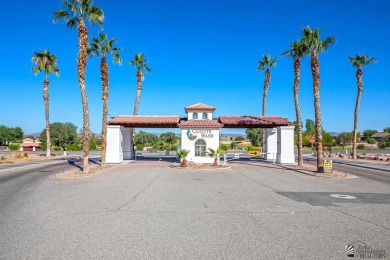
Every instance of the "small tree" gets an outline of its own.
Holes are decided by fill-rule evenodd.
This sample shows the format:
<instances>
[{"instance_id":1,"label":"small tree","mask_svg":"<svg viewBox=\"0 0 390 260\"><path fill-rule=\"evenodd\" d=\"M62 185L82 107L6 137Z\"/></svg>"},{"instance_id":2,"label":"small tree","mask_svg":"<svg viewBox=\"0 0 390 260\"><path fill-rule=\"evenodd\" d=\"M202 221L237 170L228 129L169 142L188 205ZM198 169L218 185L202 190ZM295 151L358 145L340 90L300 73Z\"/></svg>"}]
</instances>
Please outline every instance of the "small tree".
<instances>
[{"instance_id":1,"label":"small tree","mask_svg":"<svg viewBox=\"0 0 390 260\"><path fill-rule=\"evenodd\" d=\"M339 134L336 139L336 144L342 146L344 148L346 147L344 146L351 144L353 140L353 133L347 132L343 132Z\"/></svg>"},{"instance_id":2,"label":"small tree","mask_svg":"<svg viewBox=\"0 0 390 260\"><path fill-rule=\"evenodd\" d=\"M69 144L73 144L77 142L77 128L74 124L67 122L69 123L61 123L58 122L50 124L50 128L51 130L50 132L51 144L60 147L65 151L67 150L66 147ZM46 143L46 129L45 129L41 132L40 139L42 143Z\"/></svg>"},{"instance_id":3,"label":"small tree","mask_svg":"<svg viewBox=\"0 0 390 260\"><path fill-rule=\"evenodd\" d=\"M177 154L181 162L180 166L183 167L187 167L187 161L186 157L187 157L190 151L185 149L181 149L183 150L180 150Z\"/></svg>"},{"instance_id":4,"label":"small tree","mask_svg":"<svg viewBox=\"0 0 390 260\"><path fill-rule=\"evenodd\" d=\"M230 146L232 150L233 149L236 149L237 147L237 143L235 142L231 142Z\"/></svg>"},{"instance_id":5,"label":"small tree","mask_svg":"<svg viewBox=\"0 0 390 260\"><path fill-rule=\"evenodd\" d=\"M241 142L245 140L245 138L241 136L238 136L234 138L234 141L239 142Z\"/></svg>"},{"instance_id":6,"label":"small tree","mask_svg":"<svg viewBox=\"0 0 390 260\"><path fill-rule=\"evenodd\" d=\"M217 166L218 166L218 162L219 156L225 152L224 150L219 147L215 150L211 148L208 148L209 152L206 154L210 157L213 157L214 159L214 164L212 165Z\"/></svg>"},{"instance_id":7,"label":"small tree","mask_svg":"<svg viewBox=\"0 0 390 260\"><path fill-rule=\"evenodd\" d=\"M164 133L160 135L160 139L166 144L170 147L168 148L171 149L171 147L178 139L178 138L175 133L171 132L166 132L168 133Z\"/></svg>"},{"instance_id":8,"label":"small tree","mask_svg":"<svg viewBox=\"0 0 390 260\"><path fill-rule=\"evenodd\" d=\"M262 139L262 129L257 128L253 128L251 129L247 129L246 131L247 137L250 141L253 146L260 146Z\"/></svg>"}]
</instances>

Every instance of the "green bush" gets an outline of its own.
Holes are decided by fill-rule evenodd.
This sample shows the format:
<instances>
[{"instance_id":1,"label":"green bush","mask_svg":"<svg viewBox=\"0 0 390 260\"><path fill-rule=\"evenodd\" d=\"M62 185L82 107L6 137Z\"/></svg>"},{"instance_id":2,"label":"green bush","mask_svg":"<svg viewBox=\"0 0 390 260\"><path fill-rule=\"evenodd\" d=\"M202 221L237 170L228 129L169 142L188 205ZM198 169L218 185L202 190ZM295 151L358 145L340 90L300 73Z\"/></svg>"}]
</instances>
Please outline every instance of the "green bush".
<instances>
[{"instance_id":1,"label":"green bush","mask_svg":"<svg viewBox=\"0 0 390 260\"><path fill-rule=\"evenodd\" d=\"M359 146L358 144L356 148L359 150L365 150L365 145L363 144L359 144Z\"/></svg>"},{"instance_id":2,"label":"green bush","mask_svg":"<svg viewBox=\"0 0 390 260\"><path fill-rule=\"evenodd\" d=\"M158 144L153 144L152 148L156 150L160 149L159 148Z\"/></svg>"},{"instance_id":3,"label":"green bush","mask_svg":"<svg viewBox=\"0 0 390 260\"><path fill-rule=\"evenodd\" d=\"M375 144L376 142L374 138L368 138L367 141L368 144Z\"/></svg>"},{"instance_id":4,"label":"green bush","mask_svg":"<svg viewBox=\"0 0 390 260\"><path fill-rule=\"evenodd\" d=\"M13 144L9 144L8 147L11 151L14 151L19 150L20 146L20 144L12 143Z\"/></svg>"},{"instance_id":5,"label":"green bush","mask_svg":"<svg viewBox=\"0 0 390 260\"><path fill-rule=\"evenodd\" d=\"M40 150L46 151L47 147L47 144L45 143L41 143L40 148L42 149Z\"/></svg>"},{"instance_id":6,"label":"green bush","mask_svg":"<svg viewBox=\"0 0 390 260\"><path fill-rule=\"evenodd\" d=\"M69 151L80 151L82 150L82 146L79 144L67 144L66 146L66 150Z\"/></svg>"},{"instance_id":7,"label":"green bush","mask_svg":"<svg viewBox=\"0 0 390 260\"><path fill-rule=\"evenodd\" d=\"M240 136L239 136L235 138L234 137L234 141L239 142L241 142L245 140L245 138Z\"/></svg>"},{"instance_id":8,"label":"green bush","mask_svg":"<svg viewBox=\"0 0 390 260\"><path fill-rule=\"evenodd\" d=\"M54 151L61 151L61 147L55 146L52 148Z\"/></svg>"},{"instance_id":9,"label":"green bush","mask_svg":"<svg viewBox=\"0 0 390 260\"><path fill-rule=\"evenodd\" d=\"M232 149L236 149L237 147L237 143L235 142L231 142L230 147Z\"/></svg>"},{"instance_id":10,"label":"green bush","mask_svg":"<svg viewBox=\"0 0 390 260\"><path fill-rule=\"evenodd\" d=\"M136 150L143 150L144 149L144 145L140 144L137 144L136 146Z\"/></svg>"},{"instance_id":11,"label":"green bush","mask_svg":"<svg viewBox=\"0 0 390 260\"><path fill-rule=\"evenodd\" d=\"M171 151L177 151L177 146L172 146L170 150Z\"/></svg>"},{"instance_id":12,"label":"green bush","mask_svg":"<svg viewBox=\"0 0 390 260\"><path fill-rule=\"evenodd\" d=\"M162 148L162 150L169 151L170 149L168 145L164 145Z\"/></svg>"},{"instance_id":13,"label":"green bush","mask_svg":"<svg viewBox=\"0 0 390 260\"><path fill-rule=\"evenodd\" d=\"M246 147L247 151L253 151L254 149L254 147L250 145L249 147L248 145L247 149Z\"/></svg>"},{"instance_id":14,"label":"green bush","mask_svg":"<svg viewBox=\"0 0 390 260\"><path fill-rule=\"evenodd\" d=\"M91 139L90 142L89 146L89 150L97 150L97 144L95 139Z\"/></svg>"},{"instance_id":15,"label":"green bush","mask_svg":"<svg viewBox=\"0 0 390 260\"><path fill-rule=\"evenodd\" d=\"M227 151L229 148L229 146L225 144L221 144L220 147L222 150Z\"/></svg>"}]
</instances>

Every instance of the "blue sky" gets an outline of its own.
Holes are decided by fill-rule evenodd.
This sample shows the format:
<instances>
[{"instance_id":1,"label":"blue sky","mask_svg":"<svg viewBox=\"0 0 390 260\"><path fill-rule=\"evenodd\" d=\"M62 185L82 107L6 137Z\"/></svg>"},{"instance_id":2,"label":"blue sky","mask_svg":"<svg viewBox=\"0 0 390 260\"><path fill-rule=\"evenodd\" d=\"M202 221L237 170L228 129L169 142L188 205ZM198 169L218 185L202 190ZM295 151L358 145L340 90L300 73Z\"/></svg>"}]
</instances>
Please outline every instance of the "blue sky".
<instances>
[{"instance_id":1,"label":"blue sky","mask_svg":"<svg viewBox=\"0 0 390 260\"><path fill-rule=\"evenodd\" d=\"M183 107L200 102L216 106L214 116L225 115L260 115L261 111L264 74L256 71L258 62L264 54L278 55L289 48L290 44L301 37L301 29L309 24L312 28L320 27L322 38L331 35L337 38L336 44L320 55L321 93L321 105L323 126L326 131L353 131L353 115L357 90L356 85L355 70L348 61L348 57L363 53L378 59L377 63L364 68L364 89L359 115L359 131L370 129L382 130L390 125L390 49L390 2L386 0L343 0L258 1L253 0L181 1L176 0L162 1L130 1L122 0L110 1L96 0L95 4L103 8L105 15L104 30L110 38L115 37L122 50L123 65L119 66L110 63L110 83L109 112L111 116L132 113L136 90L135 69L128 64L136 52L143 52L153 72L145 75L139 110L140 115L185 115ZM3 2L0 19L2 40L0 44L3 60L0 72L0 90L1 104L0 125L19 126L27 133L39 132L45 127L42 88L43 75L34 76L31 71L32 64L31 59L34 51L47 49L57 56L61 77L50 76L50 122L70 122L82 127L82 112L80 92L76 75L77 41L77 30L68 30L63 23L54 24L52 20L54 11L62 8L60 1L42 0L37 2L16 0ZM267 114L287 117L291 121L295 121L295 115L292 91L293 71L291 58L280 57L272 73L267 105ZM92 132L100 132L102 108L99 58L93 58L88 61L86 79ZM303 119L314 119L312 82L309 64L310 58L302 60L300 98ZM90 39L100 31L99 27L88 26Z\"/></svg>"}]
</instances>

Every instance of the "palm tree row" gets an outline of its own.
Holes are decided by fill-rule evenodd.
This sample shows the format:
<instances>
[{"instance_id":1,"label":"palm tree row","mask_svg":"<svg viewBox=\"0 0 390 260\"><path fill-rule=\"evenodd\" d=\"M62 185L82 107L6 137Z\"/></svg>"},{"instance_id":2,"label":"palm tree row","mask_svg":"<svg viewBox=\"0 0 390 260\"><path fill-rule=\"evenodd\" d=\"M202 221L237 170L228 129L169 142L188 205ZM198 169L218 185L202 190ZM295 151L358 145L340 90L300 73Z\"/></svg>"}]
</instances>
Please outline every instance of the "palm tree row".
<instances>
[{"instance_id":1,"label":"palm tree row","mask_svg":"<svg viewBox=\"0 0 390 260\"><path fill-rule=\"evenodd\" d=\"M336 40L333 36L328 36L322 41L320 37L320 28L313 30L308 26L302 29L302 38L291 45L290 50L283 52L282 55L289 56L293 58L294 79L293 84L294 103L295 105L297 130L298 134L298 165L303 166L302 130L302 121L299 100L300 70L300 60L306 55L310 55L310 60L313 83L314 109L315 111L315 138L317 157L317 172L324 172L323 162L322 135L323 131L322 126L320 102L320 75L319 68L320 64L318 54L327 50L328 47L334 44ZM360 103L363 86L362 77L363 72L361 67L376 61L375 58L371 58L365 55L357 55L354 57L348 57L353 66L357 67L356 75L358 88L358 94L355 108L354 123L353 159L356 159L356 142L358 115L358 111ZM259 61L258 71L262 71L267 67L264 84L263 95L263 108L262 115L265 115L266 100L270 79L269 69L276 64L276 58L271 59L269 55L264 55L263 60ZM269 62L273 60L275 62ZM264 145L264 137L263 142Z\"/></svg>"},{"instance_id":2,"label":"palm tree row","mask_svg":"<svg viewBox=\"0 0 390 260\"><path fill-rule=\"evenodd\" d=\"M82 133L83 145L83 173L89 173L89 153L90 131L89 115L87 94L85 80L85 73L88 55L93 56L101 56L100 66L102 86L103 114L102 123L102 167L106 167L106 142L107 126L108 104L109 70L106 58L108 55L112 55L114 63L121 63L120 48L114 47L116 40L107 38L107 35L101 32L98 38L93 36L91 47L88 48L89 43L88 38L88 29L85 22L88 20L90 24L99 24L102 28L104 17L103 10L99 7L94 5L92 0L72 0L62 2L64 9L59 10L54 13L54 22L60 20L64 21L67 27L71 29L77 27L78 41L77 76L81 93L83 114L83 129ZM32 71L36 74L45 71L45 78L43 82L46 121L47 143L47 151L46 156L50 156L50 132L49 113L48 74L53 73L58 75L59 71L57 64L57 57L46 50L42 52L35 52L32 60L35 64ZM151 71L147 65L142 53L137 53L134 60L130 61L130 65L137 67L137 89L136 102L134 106L134 114L138 113L139 100L142 87L143 74L141 70Z\"/></svg>"}]
</instances>

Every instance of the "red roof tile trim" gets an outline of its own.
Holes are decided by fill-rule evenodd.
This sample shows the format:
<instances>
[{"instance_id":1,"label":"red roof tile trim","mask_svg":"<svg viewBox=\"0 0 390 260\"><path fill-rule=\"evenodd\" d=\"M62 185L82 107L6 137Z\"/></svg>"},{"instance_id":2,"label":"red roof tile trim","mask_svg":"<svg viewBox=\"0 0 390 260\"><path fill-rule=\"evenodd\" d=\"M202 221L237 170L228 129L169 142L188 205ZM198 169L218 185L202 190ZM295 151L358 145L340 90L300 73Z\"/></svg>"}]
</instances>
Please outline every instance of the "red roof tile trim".
<instances>
[{"instance_id":1,"label":"red roof tile trim","mask_svg":"<svg viewBox=\"0 0 390 260\"><path fill-rule=\"evenodd\" d=\"M210 106L202 103L199 103L185 107L185 110L186 112L191 111L211 111L211 112L215 111L215 107L211 106Z\"/></svg>"},{"instance_id":2,"label":"red roof tile trim","mask_svg":"<svg viewBox=\"0 0 390 260\"><path fill-rule=\"evenodd\" d=\"M180 121L180 116L150 116L128 115L119 115L108 122L109 125L120 125L130 127L145 127L168 128L173 128L177 127L177 126Z\"/></svg>"},{"instance_id":3,"label":"red roof tile trim","mask_svg":"<svg viewBox=\"0 0 390 260\"><path fill-rule=\"evenodd\" d=\"M179 124L177 125L181 128L187 127L198 128L222 128L223 126L223 124L210 120L189 120Z\"/></svg>"},{"instance_id":4,"label":"red roof tile trim","mask_svg":"<svg viewBox=\"0 0 390 260\"><path fill-rule=\"evenodd\" d=\"M225 128L265 128L281 126L289 126L294 125L285 118L274 116L220 116L217 121L223 124Z\"/></svg>"}]
</instances>

